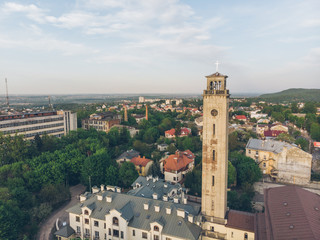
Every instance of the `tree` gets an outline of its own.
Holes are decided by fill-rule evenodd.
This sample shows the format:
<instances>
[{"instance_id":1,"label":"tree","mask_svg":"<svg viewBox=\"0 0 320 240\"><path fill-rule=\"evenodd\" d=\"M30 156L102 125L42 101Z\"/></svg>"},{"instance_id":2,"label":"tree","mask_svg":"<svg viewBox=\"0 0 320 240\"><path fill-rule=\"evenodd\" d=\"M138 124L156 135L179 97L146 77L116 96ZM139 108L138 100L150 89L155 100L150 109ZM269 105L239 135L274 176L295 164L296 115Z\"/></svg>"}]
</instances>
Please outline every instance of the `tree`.
<instances>
[{"instance_id":1,"label":"tree","mask_svg":"<svg viewBox=\"0 0 320 240\"><path fill-rule=\"evenodd\" d=\"M296 138L295 144L301 147L301 149L307 152L309 151L309 141L302 137L301 137L297 139Z\"/></svg>"},{"instance_id":2,"label":"tree","mask_svg":"<svg viewBox=\"0 0 320 240\"><path fill-rule=\"evenodd\" d=\"M236 185L237 173L235 168L229 160L228 163L228 187L234 186Z\"/></svg>"},{"instance_id":3,"label":"tree","mask_svg":"<svg viewBox=\"0 0 320 240\"><path fill-rule=\"evenodd\" d=\"M139 175L136 169L134 164L130 162L123 162L121 166L119 172L119 174L121 186L126 188L130 187L133 182L137 179Z\"/></svg>"},{"instance_id":4,"label":"tree","mask_svg":"<svg viewBox=\"0 0 320 240\"><path fill-rule=\"evenodd\" d=\"M181 133L181 125L180 121L178 122L177 123L175 127L175 136L178 137Z\"/></svg>"},{"instance_id":5,"label":"tree","mask_svg":"<svg viewBox=\"0 0 320 240\"><path fill-rule=\"evenodd\" d=\"M167 149L170 154L174 154L175 153L177 149L174 144L170 144L168 147L168 149Z\"/></svg>"},{"instance_id":6,"label":"tree","mask_svg":"<svg viewBox=\"0 0 320 240\"><path fill-rule=\"evenodd\" d=\"M317 111L316 105L312 102L306 102L303 109L303 112L307 113L311 113L315 114Z\"/></svg>"},{"instance_id":7,"label":"tree","mask_svg":"<svg viewBox=\"0 0 320 240\"><path fill-rule=\"evenodd\" d=\"M283 141L290 143L293 143L294 142L294 138L290 135L286 133L282 133L278 135L276 139L276 140Z\"/></svg>"},{"instance_id":8,"label":"tree","mask_svg":"<svg viewBox=\"0 0 320 240\"><path fill-rule=\"evenodd\" d=\"M236 169L237 173L237 183L239 186L243 186L247 183L251 184L251 185L256 182L262 177L262 173L257 163L251 158L235 152L234 152L230 154L230 160L233 165Z\"/></svg>"},{"instance_id":9,"label":"tree","mask_svg":"<svg viewBox=\"0 0 320 240\"><path fill-rule=\"evenodd\" d=\"M110 185L114 186L118 185L119 181L119 168L116 166L110 165L106 170L106 185Z\"/></svg>"},{"instance_id":10,"label":"tree","mask_svg":"<svg viewBox=\"0 0 320 240\"><path fill-rule=\"evenodd\" d=\"M0 239L7 240L14 240L19 239L18 237L20 233L23 221L22 222L23 217L21 211L16 207L10 204L0 201Z\"/></svg>"},{"instance_id":11,"label":"tree","mask_svg":"<svg viewBox=\"0 0 320 240\"><path fill-rule=\"evenodd\" d=\"M292 113L298 113L299 109L298 108L297 103L291 103L291 109Z\"/></svg>"},{"instance_id":12,"label":"tree","mask_svg":"<svg viewBox=\"0 0 320 240\"><path fill-rule=\"evenodd\" d=\"M199 164L190 172L186 174L184 183L186 187L190 189L190 191L189 193L194 195L201 196L202 178L202 166L203 165Z\"/></svg>"},{"instance_id":13,"label":"tree","mask_svg":"<svg viewBox=\"0 0 320 240\"><path fill-rule=\"evenodd\" d=\"M154 161L150 168L149 169L147 175L152 175L153 177L157 177L157 176L161 178L162 177L162 173L161 173L159 161Z\"/></svg>"},{"instance_id":14,"label":"tree","mask_svg":"<svg viewBox=\"0 0 320 240\"><path fill-rule=\"evenodd\" d=\"M320 141L320 124L316 123L312 123L311 125L310 132L311 138L317 141Z\"/></svg>"}]
</instances>

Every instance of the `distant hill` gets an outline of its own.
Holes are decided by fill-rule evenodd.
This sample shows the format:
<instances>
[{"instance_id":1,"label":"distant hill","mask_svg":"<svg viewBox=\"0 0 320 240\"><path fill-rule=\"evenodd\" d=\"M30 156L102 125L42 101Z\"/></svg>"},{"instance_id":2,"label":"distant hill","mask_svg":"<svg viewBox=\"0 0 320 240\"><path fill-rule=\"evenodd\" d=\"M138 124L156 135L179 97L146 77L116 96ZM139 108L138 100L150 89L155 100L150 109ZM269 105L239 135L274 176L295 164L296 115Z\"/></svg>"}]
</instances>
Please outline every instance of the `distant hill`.
<instances>
[{"instance_id":1,"label":"distant hill","mask_svg":"<svg viewBox=\"0 0 320 240\"><path fill-rule=\"evenodd\" d=\"M281 102L285 101L292 102L296 102L300 101L305 102L311 101L316 102L320 102L320 89L310 89L295 88L291 89L288 89L280 92L267 94L260 95L258 98L260 99L267 100L271 102Z\"/></svg>"}]
</instances>

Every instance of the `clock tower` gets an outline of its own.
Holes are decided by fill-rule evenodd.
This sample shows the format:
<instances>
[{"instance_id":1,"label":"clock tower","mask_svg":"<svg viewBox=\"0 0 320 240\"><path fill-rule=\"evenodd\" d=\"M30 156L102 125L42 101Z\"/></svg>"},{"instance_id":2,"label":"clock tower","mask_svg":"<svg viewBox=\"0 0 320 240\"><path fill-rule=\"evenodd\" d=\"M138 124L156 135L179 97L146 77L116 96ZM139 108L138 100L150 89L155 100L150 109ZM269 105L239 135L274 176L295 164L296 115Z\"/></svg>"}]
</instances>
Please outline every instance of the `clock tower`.
<instances>
[{"instance_id":1,"label":"clock tower","mask_svg":"<svg viewBox=\"0 0 320 240\"><path fill-rule=\"evenodd\" d=\"M217 72L207 77L207 87L203 94L203 138L202 161L202 201L201 203L202 213L205 218L207 223L205 227L207 230L214 229L214 223L221 223L225 222L227 207L227 182L228 160L228 110L229 90L226 89L226 82L227 76L221 74Z\"/></svg>"}]
</instances>

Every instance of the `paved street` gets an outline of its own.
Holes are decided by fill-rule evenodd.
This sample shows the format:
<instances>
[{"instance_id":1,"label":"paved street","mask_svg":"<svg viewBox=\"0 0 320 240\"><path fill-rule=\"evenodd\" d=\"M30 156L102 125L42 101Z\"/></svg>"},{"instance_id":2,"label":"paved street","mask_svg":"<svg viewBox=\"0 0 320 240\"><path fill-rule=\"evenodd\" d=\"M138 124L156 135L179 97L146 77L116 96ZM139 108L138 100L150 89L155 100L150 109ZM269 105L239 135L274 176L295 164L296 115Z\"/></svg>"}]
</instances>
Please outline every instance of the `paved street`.
<instances>
[{"instance_id":1,"label":"paved street","mask_svg":"<svg viewBox=\"0 0 320 240\"><path fill-rule=\"evenodd\" d=\"M68 214L64 211L69 208L78 202L78 196L85 191L85 186L84 186L80 184L69 188L71 189L70 190L71 194L71 200L63 206L60 208L54 211L48 219L42 224L40 229L37 235L37 239L40 240L50 240L53 238L49 238L51 231L54 226L57 219L58 217L63 223L63 221L67 221Z\"/></svg>"}]
</instances>

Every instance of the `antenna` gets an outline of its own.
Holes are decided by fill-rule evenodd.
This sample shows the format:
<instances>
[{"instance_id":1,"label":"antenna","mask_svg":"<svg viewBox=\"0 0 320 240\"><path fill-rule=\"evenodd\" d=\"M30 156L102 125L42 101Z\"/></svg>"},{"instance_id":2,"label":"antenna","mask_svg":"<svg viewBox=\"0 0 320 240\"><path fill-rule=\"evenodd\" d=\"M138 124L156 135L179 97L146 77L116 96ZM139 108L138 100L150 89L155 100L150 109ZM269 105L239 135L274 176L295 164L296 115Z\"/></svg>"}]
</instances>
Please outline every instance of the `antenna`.
<instances>
[{"instance_id":1,"label":"antenna","mask_svg":"<svg viewBox=\"0 0 320 240\"><path fill-rule=\"evenodd\" d=\"M6 88L6 104L9 109L9 102L8 89L7 78L5 78Z\"/></svg>"},{"instance_id":2,"label":"antenna","mask_svg":"<svg viewBox=\"0 0 320 240\"><path fill-rule=\"evenodd\" d=\"M51 108L51 100L50 96L48 96L49 108L50 110Z\"/></svg>"}]
</instances>

